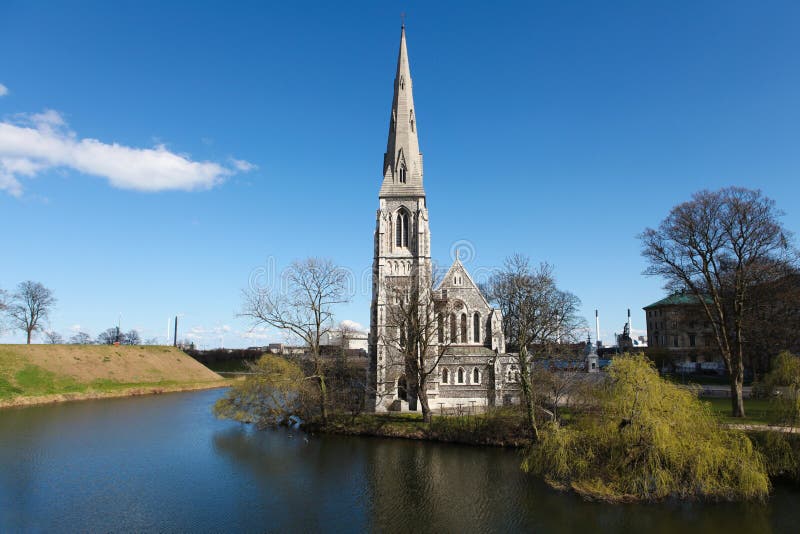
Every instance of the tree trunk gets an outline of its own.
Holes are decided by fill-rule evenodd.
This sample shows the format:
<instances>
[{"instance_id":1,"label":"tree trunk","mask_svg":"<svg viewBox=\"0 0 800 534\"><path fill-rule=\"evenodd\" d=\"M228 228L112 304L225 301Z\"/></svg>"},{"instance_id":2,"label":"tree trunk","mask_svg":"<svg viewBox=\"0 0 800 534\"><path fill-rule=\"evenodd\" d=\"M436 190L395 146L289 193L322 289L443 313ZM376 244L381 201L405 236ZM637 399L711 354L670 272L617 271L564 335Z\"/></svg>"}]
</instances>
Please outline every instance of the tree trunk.
<instances>
[{"instance_id":1,"label":"tree trunk","mask_svg":"<svg viewBox=\"0 0 800 534\"><path fill-rule=\"evenodd\" d=\"M328 421L327 406L327 389L325 379L323 374L319 372L318 376L320 391L320 405L322 421L322 426L327 426Z\"/></svg>"},{"instance_id":2,"label":"tree trunk","mask_svg":"<svg viewBox=\"0 0 800 534\"><path fill-rule=\"evenodd\" d=\"M424 423L431 423L432 419L431 411L429 405L429 401L427 391L426 384L422 383L418 390L418 398L420 402L422 413Z\"/></svg>"},{"instance_id":3,"label":"tree trunk","mask_svg":"<svg viewBox=\"0 0 800 534\"><path fill-rule=\"evenodd\" d=\"M732 411L733 417L745 417L745 412L743 400L743 385L744 373L743 362L740 360L731 370L731 391Z\"/></svg>"},{"instance_id":4,"label":"tree trunk","mask_svg":"<svg viewBox=\"0 0 800 534\"><path fill-rule=\"evenodd\" d=\"M538 442L538 428L535 415L531 384L529 375L529 371L527 357L527 350L523 345L520 349L520 356L519 358L521 383L523 395L523 402L525 406L527 420L528 424L532 431L534 440Z\"/></svg>"},{"instance_id":5,"label":"tree trunk","mask_svg":"<svg viewBox=\"0 0 800 534\"><path fill-rule=\"evenodd\" d=\"M32 330L33 329L29 329L28 331L27 329L27 344L31 344Z\"/></svg>"}]
</instances>

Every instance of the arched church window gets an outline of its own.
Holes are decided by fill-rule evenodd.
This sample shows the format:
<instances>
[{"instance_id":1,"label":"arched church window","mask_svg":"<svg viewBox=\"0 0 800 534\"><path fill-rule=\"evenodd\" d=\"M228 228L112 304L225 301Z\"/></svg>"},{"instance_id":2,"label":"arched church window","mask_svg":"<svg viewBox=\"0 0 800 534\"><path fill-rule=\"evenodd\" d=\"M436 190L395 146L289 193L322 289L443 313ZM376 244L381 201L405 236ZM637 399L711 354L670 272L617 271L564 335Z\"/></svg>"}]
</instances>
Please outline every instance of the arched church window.
<instances>
[{"instance_id":1,"label":"arched church window","mask_svg":"<svg viewBox=\"0 0 800 534\"><path fill-rule=\"evenodd\" d=\"M409 220L408 213L404 210L400 210L397 215L395 228L396 234L396 246L401 247L408 247L408 228Z\"/></svg>"},{"instance_id":2,"label":"arched church window","mask_svg":"<svg viewBox=\"0 0 800 534\"><path fill-rule=\"evenodd\" d=\"M458 370L457 377L457 382L460 384L464 383L464 372L463 368L459 368Z\"/></svg>"},{"instance_id":3,"label":"arched church window","mask_svg":"<svg viewBox=\"0 0 800 534\"><path fill-rule=\"evenodd\" d=\"M414 130L414 114L413 110L410 110L410 125L411 131L413 134Z\"/></svg>"},{"instance_id":4,"label":"arched church window","mask_svg":"<svg viewBox=\"0 0 800 534\"><path fill-rule=\"evenodd\" d=\"M437 329L438 341L440 344L444 343L444 319L443 315L439 312L437 319Z\"/></svg>"},{"instance_id":5,"label":"arched church window","mask_svg":"<svg viewBox=\"0 0 800 534\"><path fill-rule=\"evenodd\" d=\"M443 369L442 374L442 383L448 383L449 377L449 373L447 369Z\"/></svg>"},{"instance_id":6,"label":"arched church window","mask_svg":"<svg viewBox=\"0 0 800 534\"><path fill-rule=\"evenodd\" d=\"M475 384L479 384L480 382L480 376L478 368L474 368L473 371L473 383Z\"/></svg>"},{"instance_id":7,"label":"arched church window","mask_svg":"<svg viewBox=\"0 0 800 534\"><path fill-rule=\"evenodd\" d=\"M407 180L407 176L405 164L401 164L399 171L399 182L405 184Z\"/></svg>"},{"instance_id":8,"label":"arched church window","mask_svg":"<svg viewBox=\"0 0 800 534\"><path fill-rule=\"evenodd\" d=\"M450 341L453 343L457 342L457 331L456 316L453 312L450 317Z\"/></svg>"},{"instance_id":9,"label":"arched church window","mask_svg":"<svg viewBox=\"0 0 800 534\"><path fill-rule=\"evenodd\" d=\"M465 313L461 315L460 335L460 339L462 343L468 343L467 330L467 317Z\"/></svg>"},{"instance_id":10,"label":"arched church window","mask_svg":"<svg viewBox=\"0 0 800 534\"><path fill-rule=\"evenodd\" d=\"M474 343L480 343L480 313L476 312L473 318L473 339Z\"/></svg>"}]
</instances>

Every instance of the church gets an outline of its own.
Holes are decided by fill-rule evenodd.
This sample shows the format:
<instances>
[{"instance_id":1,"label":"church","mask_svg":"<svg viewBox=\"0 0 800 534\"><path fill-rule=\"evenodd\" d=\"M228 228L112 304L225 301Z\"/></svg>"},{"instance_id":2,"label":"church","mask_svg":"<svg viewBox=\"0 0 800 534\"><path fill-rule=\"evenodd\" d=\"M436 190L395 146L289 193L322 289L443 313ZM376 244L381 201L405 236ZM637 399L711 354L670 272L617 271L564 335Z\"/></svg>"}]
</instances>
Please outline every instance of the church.
<instances>
[{"instance_id":1,"label":"church","mask_svg":"<svg viewBox=\"0 0 800 534\"><path fill-rule=\"evenodd\" d=\"M403 25L401 32L386 152L383 159L383 175L376 220L369 336L368 340L370 397L369 408L379 412L394 410L420 410L410 376L421 371L426 375L426 392L430 408L434 411L446 408L480 409L516 401L519 397L518 374L513 357L506 354L501 312L490 305L458 257L441 280L434 280L431 257L431 238L428 207L423 183L424 169L420 148L405 30ZM416 350L419 358L407 357ZM407 328L408 323L414 325L413 334ZM409 360L423 363L409 365Z\"/></svg>"}]
</instances>

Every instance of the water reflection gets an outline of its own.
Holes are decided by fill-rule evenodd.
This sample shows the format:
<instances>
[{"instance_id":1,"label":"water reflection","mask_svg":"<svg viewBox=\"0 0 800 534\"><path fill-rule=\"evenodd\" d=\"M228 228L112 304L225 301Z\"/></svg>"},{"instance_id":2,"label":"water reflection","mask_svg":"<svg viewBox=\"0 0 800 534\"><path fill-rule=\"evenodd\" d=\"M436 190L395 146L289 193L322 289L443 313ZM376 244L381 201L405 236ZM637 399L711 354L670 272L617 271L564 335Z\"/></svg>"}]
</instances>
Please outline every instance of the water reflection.
<instances>
[{"instance_id":1,"label":"water reflection","mask_svg":"<svg viewBox=\"0 0 800 534\"><path fill-rule=\"evenodd\" d=\"M519 470L520 456L514 451L408 441L314 435L307 442L298 431L257 431L239 424L214 419L209 409L222 392L210 391L142 398L111 400L0 411L0 531L157 531L161 532L286 531L478 532L482 531L569 532L577 531L720 532L800 532L795 509L800 492L795 488L779 487L768 505L717 505L679 504L612 506L584 502L573 495L555 492Z\"/></svg>"},{"instance_id":2,"label":"water reflection","mask_svg":"<svg viewBox=\"0 0 800 534\"><path fill-rule=\"evenodd\" d=\"M614 506L585 502L573 495L555 492L536 479L519 472L519 455L512 451L409 441L328 436L313 438L306 444L301 437L282 430L259 432L237 429L214 434L214 448L243 472L253 475L263 498L273 512L274 524L291 529L366 530L387 532L414 531L452 532L503 531L569 532L590 530L613 531L627 530L659 533L690 532L796 532L796 520L785 513L796 494L781 488L770 505L676 503Z\"/></svg>"}]
</instances>

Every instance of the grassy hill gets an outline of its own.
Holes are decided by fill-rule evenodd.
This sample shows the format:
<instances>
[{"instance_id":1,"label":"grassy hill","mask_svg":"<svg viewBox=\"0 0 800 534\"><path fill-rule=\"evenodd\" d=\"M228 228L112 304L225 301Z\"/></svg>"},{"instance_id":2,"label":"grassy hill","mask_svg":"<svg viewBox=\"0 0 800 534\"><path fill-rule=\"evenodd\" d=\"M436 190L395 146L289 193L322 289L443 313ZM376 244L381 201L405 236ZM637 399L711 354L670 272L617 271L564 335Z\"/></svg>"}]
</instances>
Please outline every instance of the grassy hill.
<instances>
[{"instance_id":1,"label":"grassy hill","mask_svg":"<svg viewBox=\"0 0 800 534\"><path fill-rule=\"evenodd\" d=\"M42 402L155 393L220 386L226 383L224 379L176 348L162 346L0 345L0 406L31 404Z\"/></svg>"}]
</instances>

